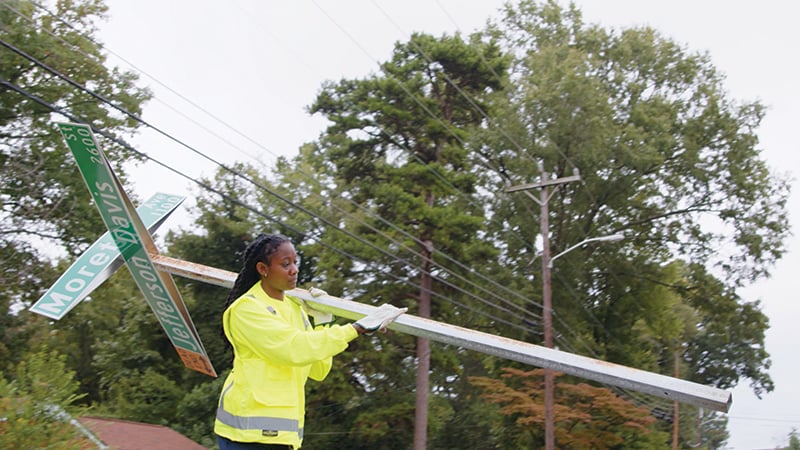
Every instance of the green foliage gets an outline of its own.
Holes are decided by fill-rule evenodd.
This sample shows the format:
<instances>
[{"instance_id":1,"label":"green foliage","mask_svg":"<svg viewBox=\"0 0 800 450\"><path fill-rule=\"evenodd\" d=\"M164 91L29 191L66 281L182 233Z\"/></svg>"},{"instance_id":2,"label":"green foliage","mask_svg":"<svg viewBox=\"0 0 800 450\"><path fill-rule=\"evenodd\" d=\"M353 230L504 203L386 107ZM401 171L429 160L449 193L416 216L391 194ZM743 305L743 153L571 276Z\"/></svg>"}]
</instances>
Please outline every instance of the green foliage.
<instances>
[{"instance_id":1,"label":"green foliage","mask_svg":"<svg viewBox=\"0 0 800 450\"><path fill-rule=\"evenodd\" d=\"M381 65L379 73L362 80L343 80L325 85L309 111L324 115L331 123L317 145L326 162L310 161L318 171L329 174L329 183L339 195L351 201L337 204L345 215L336 222L360 239L340 238L338 230L324 230L324 238L347 250L348 255L322 254L322 249L310 250L320 255L317 273L324 279L335 280L345 294L374 303L386 301L408 307L420 315L459 324L474 322L477 317L460 314L453 307L454 302L474 306L474 298L462 286L476 283L473 270L482 258L491 259L496 252L491 243L481 239L485 212L475 198L477 179L464 144L469 132L485 119L486 97L501 87L508 60L491 40L484 42L474 36L466 42L460 35L436 37L415 33L407 43L397 43L391 60ZM388 402L384 394L353 424L352 432L373 445L408 447L400 436L412 437L414 428L412 395ZM408 386L415 382L407 377L415 366L405 357L400 367L408 367L409 374L387 371L395 349L410 352L413 344L407 341L400 348L380 343L380 348L358 357L359 370L370 384ZM429 380L434 392L445 389L449 380L461 370L456 356L433 345ZM444 400L441 408L434 408L440 399L430 396L428 431L432 437L450 417L452 409ZM383 417L395 417L390 428L380 425ZM357 264L350 255L370 263ZM438 268L436 277L430 273L434 266ZM398 436L385 435L390 430Z\"/></svg>"},{"instance_id":2,"label":"green foliage","mask_svg":"<svg viewBox=\"0 0 800 450\"><path fill-rule=\"evenodd\" d=\"M0 336L0 362L11 365L18 362L29 339L37 345L48 335L48 322L17 311L36 300L53 281L63 267L51 261L54 254L76 255L105 230L70 153L53 124L54 120L67 120L26 96L3 86L0 97L0 197L3 207L0 223L0 264L5 268L0 278ZM97 21L103 18L106 8L101 0L73 0L54 2L52 14L41 7L39 2L10 0L0 3L0 26L3 41L8 45L0 50L0 78L33 96L70 112L80 120L93 125L114 136L129 136L140 123L120 114L90 95L70 85L46 69L44 65L84 86L90 86L100 94L135 114L141 114L141 106L150 96L149 92L135 87L136 77L131 73L109 68L100 47L91 41ZM124 177L123 164L134 160L132 153L117 144L103 141L104 150L114 155L113 162L118 173ZM71 367L77 367L78 377L83 381L87 360L70 351ZM85 336L79 345L90 346L93 336Z\"/></svg>"},{"instance_id":3,"label":"green foliage","mask_svg":"<svg viewBox=\"0 0 800 450\"><path fill-rule=\"evenodd\" d=\"M92 347L92 368L98 378L97 382L103 395L113 392L121 384L134 382L144 370L155 370L176 381L186 371L154 315L139 292L132 286L124 304L100 305L101 299L97 299L96 307L102 309L110 306L114 314L112 323L106 322L102 326L113 326L113 334L108 339L95 341ZM111 400L115 397L111 396L102 400Z\"/></svg>"},{"instance_id":4,"label":"green foliage","mask_svg":"<svg viewBox=\"0 0 800 450\"><path fill-rule=\"evenodd\" d=\"M116 416L135 421L160 424L170 426L176 414L178 404L186 393L184 389L176 383L174 379L168 377L151 368L132 372L131 376L119 378L114 384L109 386L109 404L113 406L112 413Z\"/></svg>"},{"instance_id":5,"label":"green foliage","mask_svg":"<svg viewBox=\"0 0 800 450\"><path fill-rule=\"evenodd\" d=\"M800 438L798 438L798 434L796 429L794 428L793 427L792 431L789 436L789 445L788 449L791 450L800 450Z\"/></svg>"},{"instance_id":6,"label":"green foliage","mask_svg":"<svg viewBox=\"0 0 800 450\"><path fill-rule=\"evenodd\" d=\"M764 371L772 365L763 343L763 330L768 329L768 319L761 311L759 301L751 302L745 301L738 296L734 290L710 276L702 266L694 265L691 269L690 282L685 292L692 305L700 311L703 328L691 342L684 357L696 367L702 367L704 371L695 373L691 378L695 381L719 386L723 388L733 388L739 378L749 378L755 394L759 396L774 389L774 385L771 379Z\"/></svg>"},{"instance_id":7,"label":"green foliage","mask_svg":"<svg viewBox=\"0 0 800 450\"><path fill-rule=\"evenodd\" d=\"M105 67L105 56L97 45L90 41L97 20L102 19L106 9L101 0L74 0L57 2L53 17L34 2L13 0L0 7L0 24L3 30L3 40L28 55L30 59L7 49L0 52L0 77L50 104L64 107L79 119L115 136L129 134L140 124L133 119L123 116L87 93L73 87L47 70L44 65L83 86L90 86L98 93L134 114L141 114L141 104L150 97L150 93L135 86L136 77L131 73ZM0 194L5 202L4 214L9 220L3 220L3 239L12 242L25 241L35 237L44 238L64 247L72 254L78 253L88 241L94 240L103 228L71 156L53 125L53 120L66 120L26 97L6 90L0 101L0 154L3 162L0 174ZM104 142L106 152L115 155L114 162L118 174L124 176L122 165L133 157L129 150L111 142Z\"/></svg>"},{"instance_id":8,"label":"green foliage","mask_svg":"<svg viewBox=\"0 0 800 450\"><path fill-rule=\"evenodd\" d=\"M409 447L413 435L409 435L408 430L413 430L414 418L414 407L412 402L405 402L401 403L388 405L382 408L366 410L357 416L355 420L353 431L358 437L357 441L360 442L360 448L369 449L396 450L405 449Z\"/></svg>"},{"instance_id":9,"label":"green foliage","mask_svg":"<svg viewBox=\"0 0 800 450\"><path fill-rule=\"evenodd\" d=\"M32 246L26 243L18 242L4 242L0 247L0 262L5 268L0 275L0 306L0 371L8 370L19 361L22 352L16 351L20 348L25 348L25 344L37 331L36 326L27 320L24 314L12 314L13 309L19 305L32 303L39 291L41 278L49 278L29 269L38 266L41 262Z\"/></svg>"},{"instance_id":10,"label":"green foliage","mask_svg":"<svg viewBox=\"0 0 800 450\"><path fill-rule=\"evenodd\" d=\"M558 260L553 273L553 299L562 349L589 348L592 356L671 373L669 365L657 363L678 338L687 367L682 371L696 380L726 388L742 377L750 379L756 393L772 389L763 337L767 322L757 303L743 302L734 292L745 283L767 275L772 264L783 255L789 230L786 218L787 181L769 172L759 150L756 133L765 109L757 102L743 103L727 98L722 75L713 67L707 55L692 53L648 27L613 31L585 24L577 7L562 8L554 1L525 1L506 7L503 19L488 30L515 58L512 72L515 82L502 96L492 97L496 121L504 127L483 129L473 138L474 156L491 172L484 175L491 193L506 185L528 183L539 171L533 161L541 160L550 177L571 176L573 168L580 168L581 182L563 185L550 203L551 251L555 254L586 238L624 232L627 238L619 244L589 245ZM486 197L493 212L492 231L502 246L501 264L525 268L536 252L536 233L520 233L531 228L528 221L539 212L524 195ZM677 261L693 269L668 268ZM685 319L690 321L687 329L674 328ZM660 316L665 307L672 313Z\"/></svg>"},{"instance_id":11,"label":"green foliage","mask_svg":"<svg viewBox=\"0 0 800 450\"><path fill-rule=\"evenodd\" d=\"M584 383L573 384L559 380L556 385L556 397L560 401L555 407L556 422L555 435L559 448L576 449L666 448L664 433L655 432L655 420L646 408L638 407L616 395L608 389L597 387ZM506 368L501 378L473 377L470 381L482 389L483 397L490 402L501 406L500 413L513 419L515 429L509 430L514 437L509 443L511 448L528 448L542 444L543 434L533 430L542 430L544 422L543 369L527 371ZM557 381L561 374L556 374Z\"/></svg>"},{"instance_id":12,"label":"green foliage","mask_svg":"<svg viewBox=\"0 0 800 450\"><path fill-rule=\"evenodd\" d=\"M85 436L81 436L69 422L72 416L76 416L85 410L73 405L82 396L78 394L78 383L75 379L75 373L67 369L66 358L54 352L41 351L27 354L17 366L12 380L0 377L0 448L75 449L87 448L91 443Z\"/></svg>"},{"instance_id":13,"label":"green foliage","mask_svg":"<svg viewBox=\"0 0 800 450\"><path fill-rule=\"evenodd\" d=\"M216 444L213 432L213 427L219 396L228 372L223 372L215 379L197 385L182 397L177 405L175 419L168 425L207 448L213 448Z\"/></svg>"},{"instance_id":14,"label":"green foliage","mask_svg":"<svg viewBox=\"0 0 800 450\"><path fill-rule=\"evenodd\" d=\"M552 273L558 345L563 349L671 375L675 351L679 353L681 377L726 388L748 378L756 394L773 390L764 338L768 323L758 303L741 298L736 289L765 275L785 250L787 182L766 170L755 134L764 116L763 104L728 99L722 77L706 55L693 53L649 28L610 30L585 24L576 7L562 8L554 1L524 1L506 7L502 21L471 37L416 35L396 45L392 56L370 77L325 83L309 109L331 123L318 141L303 146L295 158L279 160L270 174L252 165L235 164L206 181L223 195L198 192L195 231L172 232L166 239L172 256L237 272L247 241L258 232L280 232L293 238L301 258L300 282L353 300L409 306L416 314L428 300L433 319L534 342L538 341L541 286L538 275L538 208L527 196L501 193L507 185L531 182L539 174L538 159L553 178L581 169L581 182L561 186L549 205L553 255L588 237L626 232L625 242L585 246L559 259ZM220 382L186 370L127 274L121 271L63 320L54 323L11 308L30 304L67 264L53 264L31 243L41 237L74 256L104 230L46 108L7 90L0 98L0 197L3 201L0 290L0 358L6 371L30 367L24 349L44 344L60 353L62 373L74 372L80 384L57 387L55 398L70 404L80 400L123 418L170 425L208 446ZM413 428L416 343L412 336L392 335L358 339L337 359L328 381L308 384L307 445L312 448L409 448ZM505 362L433 343L428 442L434 448L532 448L542 443L541 427L525 418L538 389L518 399L528 410L506 415L467 380L474 375L496 380ZM135 86L136 76L106 67L101 50L77 33L91 33L106 9L100 0L61 1L52 17L31 2L11 0L0 7L3 39L137 114L150 93ZM565 388L583 392L560 405L559 416L568 417L574 433L558 437L563 445L607 445L611 448L663 448L669 423L650 424L645 414L592 386L565 383ZM5 48L0 53L1 77L117 136L131 134L137 123ZM218 332L227 289L178 279L188 307L217 371L225 374L231 361ZM692 408L681 410L682 443L721 446L725 441L724 421L701 419ZM18 381L3 383L3 406L31 413L15 430L37 430L48 422L35 415L36 402ZM115 143L103 142L118 170L134 156ZM623 424L619 410L632 413L634 426Z\"/></svg>"},{"instance_id":15,"label":"green foliage","mask_svg":"<svg viewBox=\"0 0 800 450\"><path fill-rule=\"evenodd\" d=\"M442 450L459 450L465 447L465 443L469 443L469 448L476 450L492 450L502 448L508 448L503 443L503 439L508 436L507 429L502 426L502 420L497 407L487 402L482 402L475 399L470 395L465 395L453 404L453 412L442 425L438 432L432 436L430 447Z\"/></svg>"}]
</instances>

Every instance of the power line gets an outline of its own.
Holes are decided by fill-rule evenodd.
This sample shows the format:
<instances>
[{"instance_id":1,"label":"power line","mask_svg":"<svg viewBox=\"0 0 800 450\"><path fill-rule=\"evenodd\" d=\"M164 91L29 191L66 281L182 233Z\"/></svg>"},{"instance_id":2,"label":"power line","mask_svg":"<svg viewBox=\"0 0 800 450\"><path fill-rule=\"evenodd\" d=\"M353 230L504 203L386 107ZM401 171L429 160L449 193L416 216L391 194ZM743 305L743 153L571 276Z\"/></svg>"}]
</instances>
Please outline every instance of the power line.
<instances>
[{"instance_id":1,"label":"power line","mask_svg":"<svg viewBox=\"0 0 800 450\"><path fill-rule=\"evenodd\" d=\"M499 296L494 292L487 289L473 282L445 267L438 263L437 265L442 268L448 273L476 287L480 290L496 298L502 303L506 304L513 308L517 308L524 314L530 315L534 313L527 309L521 309L517 304L509 302L504 298ZM442 252L437 252L436 255L443 255L448 260L458 265L463 269L470 270L471 273L489 282L498 288L514 295L526 302L531 302L531 300L514 291L512 291L493 280L481 274L473 269L467 267L459 261ZM362 221L356 217L340 209L334 203L333 207L353 218L361 224L368 227L373 231L382 236L394 244L406 249L419 258L420 254L416 251L409 248L402 243L393 239L389 236ZM360 205L348 198L348 201L363 211L368 212L379 220L389 225L394 229L403 233L405 236L410 238L419 244L422 245L418 238L409 234L396 225L388 221L371 211L365 209ZM191 102L191 104L210 116L241 136L260 146L260 144L239 132L231 126L209 112L195 104ZM168 137L172 140L179 143L185 147L189 148L187 145L171 136L167 135L160 130L143 121L137 117L132 117L134 118L147 126ZM36 5L74 30L80 32L77 30L68 23L59 18L48 11L40 5L36 4ZM304 171L299 171L318 186L320 185L317 179ZM219 138L233 147L239 149L231 143L220 136L215 134ZM53 34L48 30L44 30L52 36L66 43L63 39ZM88 37L84 36L87 40L103 47L101 45L92 40ZM151 76L146 74L148 76L163 86L165 85ZM211 161L221 167L228 169L212 159ZM104 99L100 99L118 109L116 106ZM77 51L89 57L86 53L79 49ZM448 185L457 192L459 191L451 184ZM434 277L441 282L444 281L439 277ZM498 308L504 310L510 313L510 311L504 308ZM534 315L535 320L541 317ZM121 60L128 62L124 59L117 55ZM263 149L271 153L270 151L262 146ZM25 17L17 11L13 10L23 17ZM134 69L139 69L129 63ZM177 92L171 89L169 90L177 94ZM190 101L182 96L180 97L188 101ZM398 145L402 147L402 143L397 143ZM386 134L385 130L381 129L382 132ZM189 118L185 114L184 117ZM413 153L409 149L409 153ZM444 284L448 284L446 280ZM450 284L451 288L454 285ZM212 131L205 129L210 132ZM173 108L173 110L178 111Z\"/></svg>"},{"instance_id":2,"label":"power line","mask_svg":"<svg viewBox=\"0 0 800 450\"><path fill-rule=\"evenodd\" d=\"M463 96L467 99L472 107L481 114L491 123L491 119L469 96L469 95L459 88L452 79L445 74L447 82L456 89ZM557 319L574 337L579 342L583 342L579 335L554 312L554 315ZM600 325L602 330L611 335L610 333L579 300L578 303L585 312ZM520 151L524 153L524 149L503 129L499 128L501 134L512 142ZM373 0L373 4L399 29L403 31L396 22L389 17L385 10ZM415 45L415 48L430 62L432 62L430 57L419 46ZM436 2L440 7L451 20L455 23L439 1ZM592 355L596 356L596 353L588 345L584 344L586 349L588 349ZM498 81L502 81L497 73L491 70L495 77L497 77ZM562 152L561 153L569 162L569 158ZM484 63L491 69L491 67L484 59ZM625 392L621 389L617 389L618 392ZM573 347L572 352L577 353ZM479 54L483 59L483 53ZM569 284L564 283L565 287ZM570 161L571 164L575 165Z\"/></svg>"},{"instance_id":3,"label":"power line","mask_svg":"<svg viewBox=\"0 0 800 450\"><path fill-rule=\"evenodd\" d=\"M571 290L573 294L572 298L576 300L581 309L601 327L599 328L608 335L613 337L609 330L607 330L603 324L599 322L592 312L574 295L574 290ZM470 104L490 122L491 120L486 113L475 104L463 90L458 89L458 87L448 76L446 80L466 98L470 100ZM577 341L583 343L583 339L565 322L554 311L554 315L566 330L571 333ZM504 130L500 128L501 134L512 142L520 151L524 153L524 149ZM399 29L399 25L389 17L387 13L373 0L373 4ZM437 4L452 22L459 28L451 16L440 2L437 1ZM415 46L420 53L430 62L431 60L419 46ZM558 148L560 154L575 167L574 163ZM588 345L584 343L585 348L596 357L596 353ZM502 81L501 76L492 70L492 72L498 81ZM484 62L491 71L492 67L484 60ZM588 187L583 180L584 187ZM563 286L570 286L567 282ZM479 54L483 59L483 53ZM591 195L587 189L587 194ZM575 352L574 347L571 351Z\"/></svg>"},{"instance_id":4,"label":"power line","mask_svg":"<svg viewBox=\"0 0 800 450\"><path fill-rule=\"evenodd\" d=\"M134 148L122 140L92 126L93 130L98 134L134 152L144 158L150 160L167 169L199 185L204 189L219 195L225 200L241 206L258 215L270 221L274 222L299 235L306 235L326 247L352 260L361 262L366 265L370 265L361 259L334 246L329 245L317 237L303 232L273 217L267 215L223 193L209 185L187 175ZM51 104L0 77L0 84L54 111L75 122L86 123L85 121L62 108ZM483 311L454 300L436 292L432 292L433 295L451 303L513 328L528 329L516 324L487 313ZM415 284L408 280L394 274L387 267L380 270L386 275L403 283L421 290L421 286ZM490 306L496 306L462 289L463 293ZM4 41L0 40L0 45L4 45Z\"/></svg>"},{"instance_id":5,"label":"power line","mask_svg":"<svg viewBox=\"0 0 800 450\"><path fill-rule=\"evenodd\" d=\"M384 223L390 224L394 226L396 225L392 224L390 223L392 222L388 222L388 221ZM466 267L467 266L462 266L462 268ZM458 261L456 260L452 260L456 262ZM223 166L219 165L221 166L219 167L225 167ZM388 237L386 237L389 239L392 239ZM383 220L381 217L380 220ZM396 241L391 241L394 242L398 242ZM516 295L520 295L520 296L522 295L518 294ZM381 131L385 132L384 130ZM313 216L316 217L318 216ZM146 125L148 125L147 123ZM235 171L234 173L236 173ZM496 283L495 281L494 283ZM507 310L506 312L508 312ZM588 313L588 310L587 311Z\"/></svg>"},{"instance_id":6,"label":"power line","mask_svg":"<svg viewBox=\"0 0 800 450\"><path fill-rule=\"evenodd\" d=\"M185 174L178 170L161 162L154 158L139 151L123 141L96 128L92 127L96 133L106 138L175 173L198 185L204 189L219 195L225 200L243 207L256 214L285 228L297 234L307 234L283 222L241 202L216 189L211 186ZM49 103L0 77L0 84L62 115L72 121L84 123L84 121L65 110ZM487 313L438 294L433 293L445 300L463 308L485 316L495 321L514 327L519 326ZM364 262L361 259L334 246L329 245L319 238L312 235L307 235L327 248L353 260ZM395 275L384 268L385 274L406 284L412 284L407 280Z\"/></svg>"},{"instance_id":7,"label":"power line","mask_svg":"<svg viewBox=\"0 0 800 450\"><path fill-rule=\"evenodd\" d=\"M41 65L47 70L53 74L59 76L69 82L74 86L81 88L86 92L95 96L95 97L137 120L149 127L156 130L163 135L191 150L200 155L205 156L205 155L186 145L172 136L165 133L161 130L142 120L138 116L130 114L128 111L121 109L102 96L98 96L70 80L65 78L58 72L46 66ZM241 173L232 170L219 163L220 162L207 157L205 158L209 159L217 165L224 168L228 171L241 176ZM21 55L24 56L36 63L39 63L26 54ZM254 184L259 185L250 179L249 179L247 180ZM295 203L289 201L290 205L297 206ZM318 218L320 217L310 213L308 213L314 217ZM287 200L279 196L280 199L285 201ZM273 195L275 193L267 189ZM507 312L511 312L510 311L503 309ZM441 281L441 278L436 277Z\"/></svg>"}]
</instances>

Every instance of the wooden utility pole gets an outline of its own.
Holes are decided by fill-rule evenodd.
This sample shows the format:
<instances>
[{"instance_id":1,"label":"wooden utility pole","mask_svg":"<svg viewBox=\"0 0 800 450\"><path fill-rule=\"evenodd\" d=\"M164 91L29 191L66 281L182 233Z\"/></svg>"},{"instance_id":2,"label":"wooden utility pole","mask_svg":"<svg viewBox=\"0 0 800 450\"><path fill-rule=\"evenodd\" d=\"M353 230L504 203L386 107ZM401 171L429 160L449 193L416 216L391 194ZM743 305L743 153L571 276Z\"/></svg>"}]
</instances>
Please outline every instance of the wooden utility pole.
<instances>
[{"instance_id":1,"label":"wooden utility pole","mask_svg":"<svg viewBox=\"0 0 800 450\"><path fill-rule=\"evenodd\" d=\"M679 405L676 399L673 403L673 438L672 436L673 445L672 446L673 450L678 450L679 446ZM677 378L679 377L679 352L677 344L674 350L674 377Z\"/></svg>"},{"instance_id":2,"label":"wooden utility pole","mask_svg":"<svg viewBox=\"0 0 800 450\"><path fill-rule=\"evenodd\" d=\"M415 411L413 450L425 450L427 446L428 407L430 359L431 353L429 339L421 336L417 338L417 354L418 364L416 376ZM433 279L430 272L432 267L433 241L426 239L424 243L420 298L418 316L428 319L431 317L431 296Z\"/></svg>"},{"instance_id":3,"label":"wooden utility pole","mask_svg":"<svg viewBox=\"0 0 800 450\"><path fill-rule=\"evenodd\" d=\"M542 236L542 252L541 256L543 295L543 323L544 345L548 348L553 348L552 303L551 268L549 232L549 210L548 205L551 195L555 193L560 184L581 180L577 168L573 176L554 179L550 180L541 160L539 164L540 182L505 188L505 192L523 191L540 206L540 232ZM545 450L555 450L555 438L554 434L555 424L554 401L554 375L552 370L545 368L544 372L545 384L544 388L545 414ZM528 189L540 189L540 195L538 199L529 193ZM547 187L556 186L551 193Z\"/></svg>"}]
</instances>

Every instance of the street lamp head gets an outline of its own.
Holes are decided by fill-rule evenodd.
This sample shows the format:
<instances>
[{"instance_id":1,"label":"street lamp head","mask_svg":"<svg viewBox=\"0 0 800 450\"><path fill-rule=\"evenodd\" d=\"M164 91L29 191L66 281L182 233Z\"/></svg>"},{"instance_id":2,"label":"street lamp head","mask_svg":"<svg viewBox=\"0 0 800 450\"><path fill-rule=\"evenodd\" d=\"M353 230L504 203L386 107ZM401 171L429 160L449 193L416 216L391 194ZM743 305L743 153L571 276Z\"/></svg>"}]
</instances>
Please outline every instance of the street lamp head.
<instances>
[{"instance_id":1,"label":"street lamp head","mask_svg":"<svg viewBox=\"0 0 800 450\"><path fill-rule=\"evenodd\" d=\"M595 240L600 241L613 242L622 240L626 237L624 235L620 233L595 238Z\"/></svg>"},{"instance_id":2,"label":"street lamp head","mask_svg":"<svg viewBox=\"0 0 800 450\"><path fill-rule=\"evenodd\" d=\"M570 247L558 254L550 258L546 265L550 268L554 267L553 266L553 261L571 251L579 247L581 247L591 242L612 242L622 240L625 236L620 233L604 236L588 238Z\"/></svg>"}]
</instances>

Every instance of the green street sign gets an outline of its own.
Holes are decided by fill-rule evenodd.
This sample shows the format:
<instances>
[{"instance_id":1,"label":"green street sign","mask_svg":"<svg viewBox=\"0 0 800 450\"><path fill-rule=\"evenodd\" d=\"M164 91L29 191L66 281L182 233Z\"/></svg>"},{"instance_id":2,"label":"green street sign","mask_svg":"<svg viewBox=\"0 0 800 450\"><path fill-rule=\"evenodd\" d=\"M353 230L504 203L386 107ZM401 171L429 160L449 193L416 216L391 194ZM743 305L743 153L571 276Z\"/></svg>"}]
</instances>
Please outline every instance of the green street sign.
<instances>
[{"instance_id":1,"label":"green street sign","mask_svg":"<svg viewBox=\"0 0 800 450\"><path fill-rule=\"evenodd\" d=\"M58 321L106 280L124 264L123 260L115 243L109 232L106 232L85 251L60 277L36 303L29 308L30 311ZM137 212L150 233L154 232L183 201L185 197L161 193L157 193L137 208Z\"/></svg>"},{"instance_id":2,"label":"green street sign","mask_svg":"<svg viewBox=\"0 0 800 450\"><path fill-rule=\"evenodd\" d=\"M152 239L123 189L88 125L73 123L59 123L58 126L77 162L82 175L107 228L135 281L183 362L188 368L215 377L215 372L184 303L170 274L158 271L151 260L150 254L159 254Z\"/></svg>"}]
</instances>

